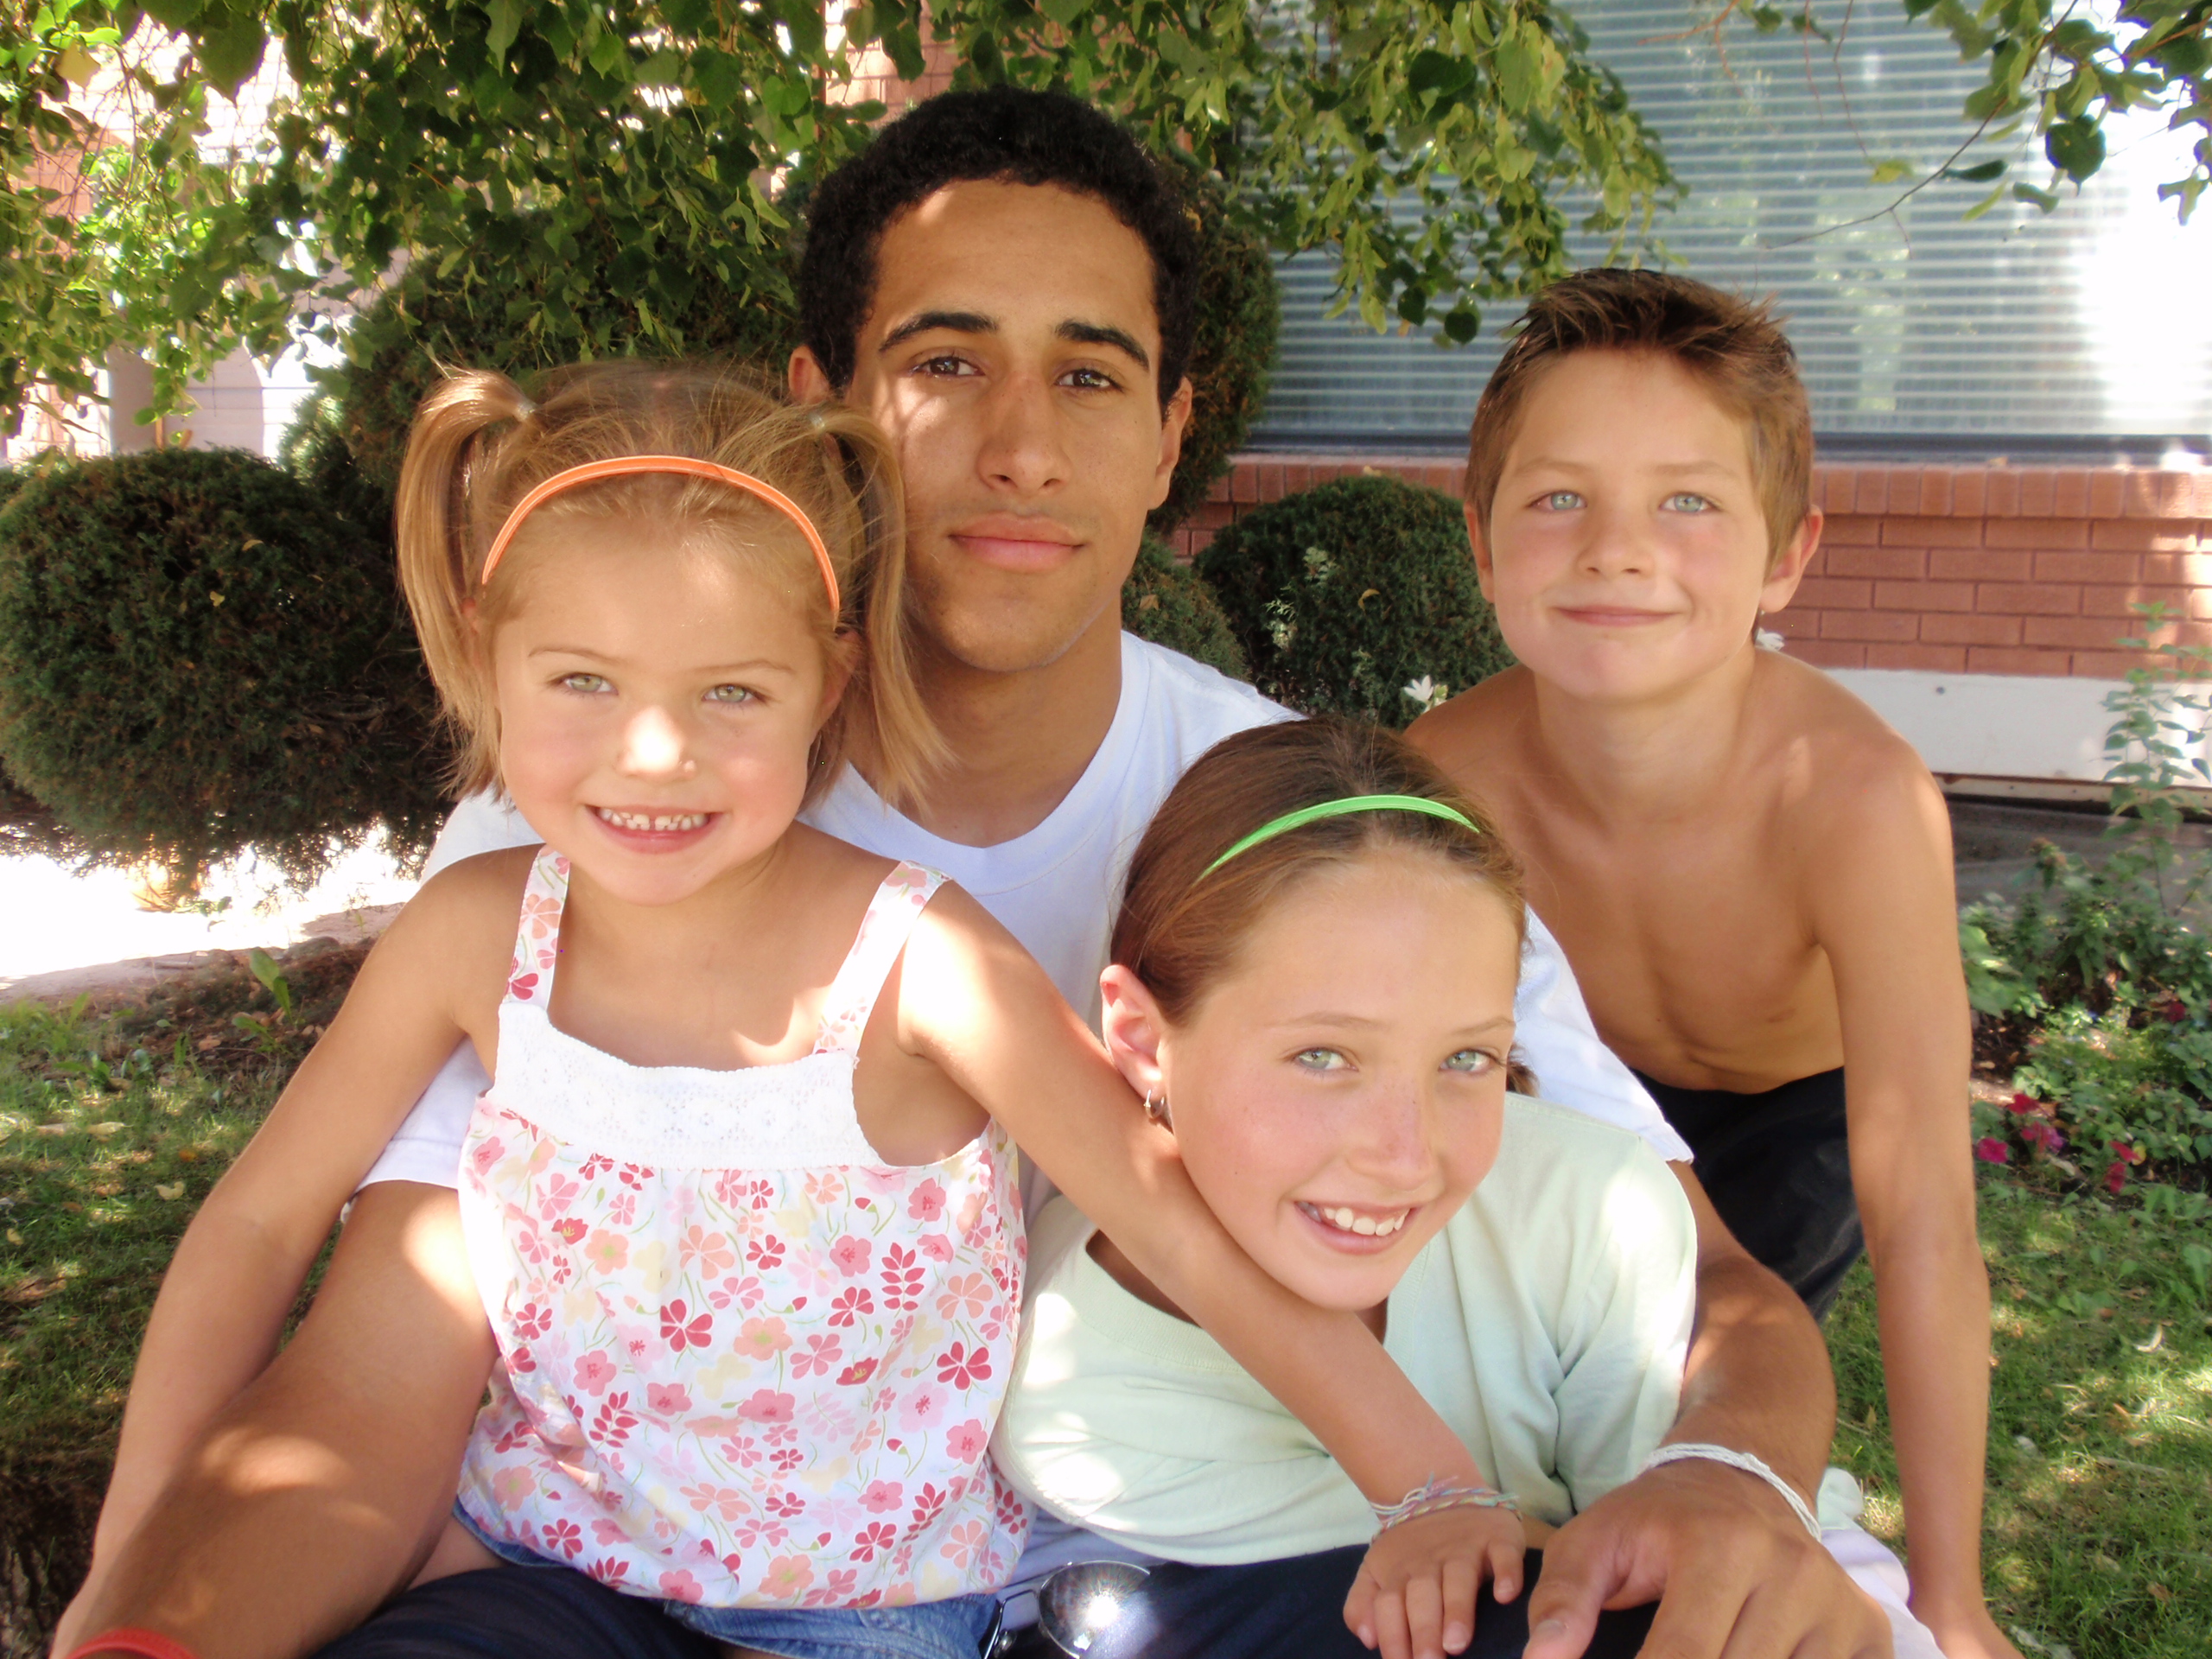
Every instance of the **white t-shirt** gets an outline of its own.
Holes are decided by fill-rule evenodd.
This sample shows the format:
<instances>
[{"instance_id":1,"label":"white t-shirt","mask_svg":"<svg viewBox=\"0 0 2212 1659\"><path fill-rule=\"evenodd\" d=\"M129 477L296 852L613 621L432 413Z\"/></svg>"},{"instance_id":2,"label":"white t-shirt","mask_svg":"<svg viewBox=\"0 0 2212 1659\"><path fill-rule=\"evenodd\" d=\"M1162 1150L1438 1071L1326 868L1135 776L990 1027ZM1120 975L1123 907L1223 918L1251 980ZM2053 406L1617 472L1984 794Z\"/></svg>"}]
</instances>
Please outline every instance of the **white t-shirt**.
<instances>
[{"instance_id":1,"label":"white t-shirt","mask_svg":"<svg viewBox=\"0 0 2212 1659\"><path fill-rule=\"evenodd\" d=\"M1212 745L1237 732L1294 716L1253 690L1184 656L1123 633L1120 702L1105 739L1070 792L1037 828L1010 841L982 849L942 839L890 808L851 767L804 817L810 824L869 851L942 871L972 894L1038 960L1069 1002L1095 1023L1111 921L1128 862L1154 811L1185 770ZM1691 1154L1624 1065L1599 1041L1560 947L1532 912L1516 1006L1517 1041L1547 1099L1637 1133L1664 1160L1688 1161ZM363 1183L399 1179L455 1186L463 1133L477 1097L490 1082L465 1044L432 1084ZM463 858L538 840L522 817L486 795L461 802L445 827L429 860L430 874ZM1038 1181L1028 1194L1033 1212L1046 1189Z\"/></svg>"}]
</instances>

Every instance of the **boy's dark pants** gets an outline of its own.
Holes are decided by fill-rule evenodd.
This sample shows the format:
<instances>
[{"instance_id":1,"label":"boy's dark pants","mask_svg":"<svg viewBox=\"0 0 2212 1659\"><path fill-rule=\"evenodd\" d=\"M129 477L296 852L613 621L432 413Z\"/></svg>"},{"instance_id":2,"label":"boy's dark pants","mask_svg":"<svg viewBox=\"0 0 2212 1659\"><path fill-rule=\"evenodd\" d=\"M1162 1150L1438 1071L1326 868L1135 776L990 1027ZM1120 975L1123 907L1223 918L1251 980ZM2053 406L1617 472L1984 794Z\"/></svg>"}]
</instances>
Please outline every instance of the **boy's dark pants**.
<instances>
[{"instance_id":1,"label":"boy's dark pants","mask_svg":"<svg viewBox=\"0 0 2212 1659\"><path fill-rule=\"evenodd\" d=\"M1826 1319L1848 1269L1864 1249L1864 1236L1852 1185L1845 1108L1845 1073L1840 1067L1757 1095L1680 1088L1637 1074L1694 1154L1694 1170L1724 1223L1750 1254L1787 1281L1818 1320Z\"/></svg>"}]
</instances>

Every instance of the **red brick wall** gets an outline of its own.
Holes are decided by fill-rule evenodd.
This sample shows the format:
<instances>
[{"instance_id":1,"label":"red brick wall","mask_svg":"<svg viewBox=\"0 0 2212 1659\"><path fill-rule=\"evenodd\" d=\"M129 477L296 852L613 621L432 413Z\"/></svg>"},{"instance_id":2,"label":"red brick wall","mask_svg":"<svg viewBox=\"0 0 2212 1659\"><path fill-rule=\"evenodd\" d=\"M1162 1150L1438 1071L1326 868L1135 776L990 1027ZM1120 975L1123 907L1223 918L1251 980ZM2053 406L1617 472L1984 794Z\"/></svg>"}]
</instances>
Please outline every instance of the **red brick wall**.
<instances>
[{"instance_id":1,"label":"red brick wall","mask_svg":"<svg viewBox=\"0 0 2212 1659\"><path fill-rule=\"evenodd\" d=\"M2115 640L2140 633L2132 604L2159 600L2179 619L2183 643L2212 645L2212 472L1977 467L1837 466L1816 470L1814 496L1827 514L1821 547L1789 609L1770 620L1794 656L1821 666L2116 677L2144 658L2112 649ZM1191 556L1243 512L1333 478L1382 470L1458 495L1465 470L1459 463L1401 457L1244 454L1176 539L1179 554Z\"/></svg>"}]
</instances>

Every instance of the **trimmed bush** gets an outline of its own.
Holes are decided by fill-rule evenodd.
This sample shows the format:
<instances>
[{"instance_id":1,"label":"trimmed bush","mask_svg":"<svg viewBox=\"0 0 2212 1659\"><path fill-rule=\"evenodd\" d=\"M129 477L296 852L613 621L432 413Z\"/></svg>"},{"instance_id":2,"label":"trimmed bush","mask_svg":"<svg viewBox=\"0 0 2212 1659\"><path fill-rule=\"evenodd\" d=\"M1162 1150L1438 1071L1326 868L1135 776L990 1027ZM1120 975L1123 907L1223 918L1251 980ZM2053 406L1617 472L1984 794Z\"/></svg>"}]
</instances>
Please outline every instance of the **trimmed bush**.
<instances>
[{"instance_id":1,"label":"trimmed bush","mask_svg":"<svg viewBox=\"0 0 2212 1659\"><path fill-rule=\"evenodd\" d=\"M162 861L187 874L249 848L303 879L379 820L402 857L425 850L442 817L444 752L435 738L434 703L384 547L281 469L243 451L155 450L55 468L24 486L0 518L0 747L10 772L98 861Z\"/></svg>"},{"instance_id":2,"label":"trimmed bush","mask_svg":"<svg viewBox=\"0 0 2212 1659\"><path fill-rule=\"evenodd\" d=\"M1219 533L1198 559L1198 573L1210 583L1251 667L1251 680L1264 695L1308 713L1334 712L1401 729L1422 710L1402 689L1421 677L1460 691L1515 662L1480 592L1459 501L1444 493L1380 474L1333 481L1254 511Z\"/></svg>"},{"instance_id":3,"label":"trimmed bush","mask_svg":"<svg viewBox=\"0 0 2212 1659\"><path fill-rule=\"evenodd\" d=\"M1186 207L1198 232L1201 265L1196 327L1188 371L1193 387L1193 408L1169 495L1147 520L1154 532L1164 536L1180 525L1204 500L1212 482L1226 472L1262 410L1281 325L1280 293L1274 258L1261 237L1233 223L1220 181L1176 151L1168 171L1181 181Z\"/></svg>"},{"instance_id":4,"label":"trimmed bush","mask_svg":"<svg viewBox=\"0 0 2212 1659\"><path fill-rule=\"evenodd\" d=\"M1122 624L1129 632L1190 657L1238 680L1249 678L1244 655L1210 586L1192 570L1177 564L1167 544L1147 535L1122 595Z\"/></svg>"}]
</instances>

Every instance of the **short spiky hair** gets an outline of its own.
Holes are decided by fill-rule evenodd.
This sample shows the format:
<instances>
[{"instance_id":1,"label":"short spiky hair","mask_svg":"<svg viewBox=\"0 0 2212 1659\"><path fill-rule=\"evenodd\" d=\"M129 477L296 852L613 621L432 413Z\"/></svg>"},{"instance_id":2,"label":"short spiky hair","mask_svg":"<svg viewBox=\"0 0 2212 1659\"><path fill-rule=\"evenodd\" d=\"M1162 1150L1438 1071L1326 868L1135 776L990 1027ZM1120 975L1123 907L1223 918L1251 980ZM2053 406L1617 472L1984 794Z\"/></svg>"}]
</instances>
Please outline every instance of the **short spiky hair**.
<instances>
[{"instance_id":1,"label":"short spiky hair","mask_svg":"<svg viewBox=\"0 0 2212 1659\"><path fill-rule=\"evenodd\" d=\"M1608 268L1582 271L1545 288L1534 298L1479 400L1471 431L1466 493L1486 526L1529 391L1555 361L1573 353L1605 350L1663 355L1700 379L1724 406L1746 423L1750 463L1769 535L1770 559L1777 558L1809 512L1813 440L1808 401L1795 353L1769 303L1750 302L1685 276L1646 270Z\"/></svg>"},{"instance_id":2,"label":"short spiky hair","mask_svg":"<svg viewBox=\"0 0 2212 1659\"><path fill-rule=\"evenodd\" d=\"M874 301L880 238L897 218L950 184L978 180L1054 187L1096 200L1145 243L1152 257L1155 315L1162 339L1157 391L1163 407L1185 376L1195 327L1198 251L1195 231L1172 182L1137 142L1100 110L1069 95L1002 86L938 94L883 128L867 149L823 180L810 205L798 289L804 339L833 385L844 391L855 372L858 335Z\"/></svg>"}]
</instances>

